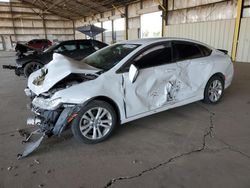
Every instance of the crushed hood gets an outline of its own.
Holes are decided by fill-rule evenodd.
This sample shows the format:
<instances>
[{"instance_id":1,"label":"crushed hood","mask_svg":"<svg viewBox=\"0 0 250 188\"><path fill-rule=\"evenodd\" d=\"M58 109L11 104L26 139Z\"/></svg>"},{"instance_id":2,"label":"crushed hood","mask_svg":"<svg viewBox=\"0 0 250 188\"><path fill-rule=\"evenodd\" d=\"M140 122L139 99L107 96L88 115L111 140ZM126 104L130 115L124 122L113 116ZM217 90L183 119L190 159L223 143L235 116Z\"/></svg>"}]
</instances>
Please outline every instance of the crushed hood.
<instances>
[{"instance_id":1,"label":"crushed hood","mask_svg":"<svg viewBox=\"0 0 250 188\"><path fill-rule=\"evenodd\" d=\"M37 95L42 94L40 93L46 92L51 88L58 82L66 77L72 73L87 74L93 74L101 70L96 68L95 68L87 64L74 60L70 58L54 52L53 56L53 60L42 68L34 72L29 76L28 81L28 87ZM38 85L37 80L40 80Z\"/></svg>"}]
</instances>

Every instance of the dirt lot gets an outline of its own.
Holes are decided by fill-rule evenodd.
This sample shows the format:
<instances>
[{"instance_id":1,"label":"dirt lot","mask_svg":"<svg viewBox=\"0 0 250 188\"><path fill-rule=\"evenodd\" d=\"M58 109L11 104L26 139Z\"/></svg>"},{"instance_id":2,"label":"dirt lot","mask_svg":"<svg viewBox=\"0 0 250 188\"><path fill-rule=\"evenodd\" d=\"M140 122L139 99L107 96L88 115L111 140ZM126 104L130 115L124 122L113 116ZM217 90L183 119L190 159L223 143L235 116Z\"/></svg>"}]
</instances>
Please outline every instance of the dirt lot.
<instances>
[{"instance_id":1,"label":"dirt lot","mask_svg":"<svg viewBox=\"0 0 250 188\"><path fill-rule=\"evenodd\" d=\"M51 138L44 141L38 151L25 159L17 160L16 155L25 147L21 143L22 139L16 129L27 128L26 119L30 114L26 107L28 100L23 91L26 86L26 80L15 76L13 71L0 69L0 167L0 188L11 188L20 187L24 188L47 187L53 188L108 187L169 187L173 188L182 187L206 187L211 188L215 187L238 188L250 188L250 64L244 63L235 63L235 78L231 87L225 91L223 100L217 105L206 105L201 102L191 104L137 120L120 127L108 141L95 145L81 144L74 139L70 131L66 131L60 138ZM14 64L14 53L6 53L0 52L0 65L7 64Z\"/></svg>"}]
</instances>

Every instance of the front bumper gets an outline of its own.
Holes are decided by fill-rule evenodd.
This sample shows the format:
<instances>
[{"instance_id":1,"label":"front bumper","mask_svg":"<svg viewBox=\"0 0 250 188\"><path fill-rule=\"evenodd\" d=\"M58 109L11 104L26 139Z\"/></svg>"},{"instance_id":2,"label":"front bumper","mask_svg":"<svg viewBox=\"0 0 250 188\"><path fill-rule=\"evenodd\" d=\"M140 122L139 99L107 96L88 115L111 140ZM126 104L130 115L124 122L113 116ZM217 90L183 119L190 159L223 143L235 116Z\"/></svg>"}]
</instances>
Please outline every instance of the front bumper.
<instances>
[{"instance_id":1,"label":"front bumper","mask_svg":"<svg viewBox=\"0 0 250 188\"><path fill-rule=\"evenodd\" d=\"M78 114L81 108L81 105L71 105L59 108L60 109L52 110L45 110L35 107L31 105L31 110L34 114L32 118L28 118L27 120L27 124L32 125L39 127L39 129L47 135L49 136L56 135L60 135Z\"/></svg>"}]
</instances>

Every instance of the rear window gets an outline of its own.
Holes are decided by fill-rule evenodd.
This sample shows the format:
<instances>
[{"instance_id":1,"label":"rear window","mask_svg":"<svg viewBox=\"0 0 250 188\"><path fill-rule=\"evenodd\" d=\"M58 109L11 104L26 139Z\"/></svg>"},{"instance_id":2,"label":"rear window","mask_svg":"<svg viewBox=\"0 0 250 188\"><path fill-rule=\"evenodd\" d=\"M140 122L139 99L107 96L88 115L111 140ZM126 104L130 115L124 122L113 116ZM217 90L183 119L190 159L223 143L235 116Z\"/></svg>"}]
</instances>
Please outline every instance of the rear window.
<instances>
[{"instance_id":1,"label":"rear window","mask_svg":"<svg viewBox=\"0 0 250 188\"><path fill-rule=\"evenodd\" d=\"M204 56L203 53L197 45L193 43L185 42L174 42L173 44L174 54L174 58L176 61L180 61L184 60L189 59L199 58Z\"/></svg>"},{"instance_id":2,"label":"rear window","mask_svg":"<svg viewBox=\"0 0 250 188\"><path fill-rule=\"evenodd\" d=\"M203 52L204 56L208 56L211 55L212 51L212 50L202 45L198 45L202 52Z\"/></svg>"}]
</instances>

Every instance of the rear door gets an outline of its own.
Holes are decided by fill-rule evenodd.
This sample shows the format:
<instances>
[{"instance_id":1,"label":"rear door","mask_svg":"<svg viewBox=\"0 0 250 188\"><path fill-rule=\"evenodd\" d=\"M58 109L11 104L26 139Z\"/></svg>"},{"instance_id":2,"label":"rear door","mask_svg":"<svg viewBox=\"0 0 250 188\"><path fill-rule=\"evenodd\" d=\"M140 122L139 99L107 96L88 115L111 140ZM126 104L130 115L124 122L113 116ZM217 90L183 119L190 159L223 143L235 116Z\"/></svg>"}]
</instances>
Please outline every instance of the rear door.
<instances>
[{"instance_id":1,"label":"rear door","mask_svg":"<svg viewBox=\"0 0 250 188\"><path fill-rule=\"evenodd\" d=\"M123 73L124 84L125 90L124 98L126 110L126 116L131 117L137 115L160 108L168 104L175 103L176 101L176 94L178 91L178 84L176 81L176 77L178 74L177 64L172 62L172 51L171 42L166 42L151 47L147 49L136 57L134 59L131 63L135 65L139 69L139 73L134 83L131 83L129 79L129 73L127 72Z\"/></svg>"},{"instance_id":2,"label":"rear door","mask_svg":"<svg viewBox=\"0 0 250 188\"><path fill-rule=\"evenodd\" d=\"M211 53L206 53L210 50L204 46L195 43L183 41L173 41L173 56L174 60L177 64L179 71L180 69L180 74L179 78L183 83L182 95L182 99L188 99L186 98L194 97L200 94L203 94L204 86L206 83L212 69L212 65L208 57ZM206 52L205 51L204 49L206 49Z\"/></svg>"}]
</instances>

